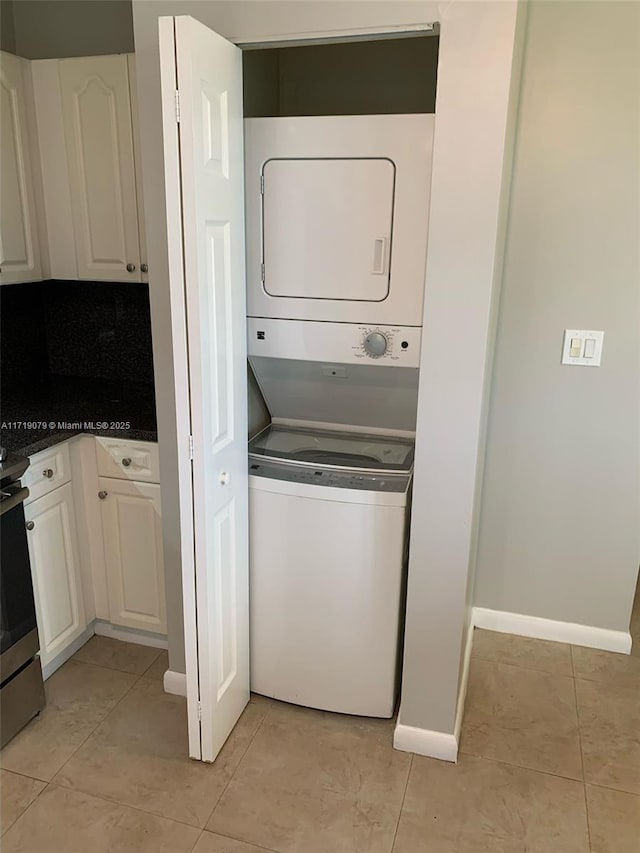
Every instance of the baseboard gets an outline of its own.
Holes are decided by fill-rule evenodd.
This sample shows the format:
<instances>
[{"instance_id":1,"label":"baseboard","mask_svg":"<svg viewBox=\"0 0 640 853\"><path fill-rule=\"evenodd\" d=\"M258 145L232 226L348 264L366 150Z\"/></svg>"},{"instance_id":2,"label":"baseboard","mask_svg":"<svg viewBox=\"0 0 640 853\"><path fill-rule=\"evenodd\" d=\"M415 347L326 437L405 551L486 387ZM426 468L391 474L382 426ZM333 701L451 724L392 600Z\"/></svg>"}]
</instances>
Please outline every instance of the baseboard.
<instances>
[{"instance_id":1,"label":"baseboard","mask_svg":"<svg viewBox=\"0 0 640 853\"><path fill-rule=\"evenodd\" d=\"M164 674L163 681L164 691L167 693L186 697L187 693L186 680L186 674L168 670Z\"/></svg>"},{"instance_id":2,"label":"baseboard","mask_svg":"<svg viewBox=\"0 0 640 853\"><path fill-rule=\"evenodd\" d=\"M456 717L454 727L454 735L457 745L459 745L464 714L472 650L474 634L473 612L472 618L468 627L460 681L457 703Z\"/></svg>"},{"instance_id":3,"label":"baseboard","mask_svg":"<svg viewBox=\"0 0 640 853\"><path fill-rule=\"evenodd\" d=\"M398 723L395 728L393 745L396 749L455 763L457 762L459 745L469 676L469 672L473 641L473 621L471 621L467 633L458 694L456 716L454 727L454 733L449 733L424 729Z\"/></svg>"},{"instance_id":4,"label":"baseboard","mask_svg":"<svg viewBox=\"0 0 640 853\"><path fill-rule=\"evenodd\" d=\"M629 632L612 630L574 623L559 621L478 607L474 607L472 615L473 626L484 629L534 638L561 642L574 645L627 654L631 652L632 640Z\"/></svg>"},{"instance_id":5,"label":"baseboard","mask_svg":"<svg viewBox=\"0 0 640 853\"><path fill-rule=\"evenodd\" d=\"M168 649L168 643L166 635L157 634L137 629L116 626L109 622L101 620L95 620L94 629L96 635L102 636L136 644L163 649Z\"/></svg>"},{"instance_id":6,"label":"baseboard","mask_svg":"<svg viewBox=\"0 0 640 853\"><path fill-rule=\"evenodd\" d=\"M397 723L394 733L393 747L396 749L451 762L457 762L458 746L458 741L454 734L433 731Z\"/></svg>"},{"instance_id":7,"label":"baseboard","mask_svg":"<svg viewBox=\"0 0 640 853\"><path fill-rule=\"evenodd\" d=\"M43 680L46 680L81 648L94 635L94 626L92 622L83 632L82 634L71 643L52 660L42 667Z\"/></svg>"}]
</instances>

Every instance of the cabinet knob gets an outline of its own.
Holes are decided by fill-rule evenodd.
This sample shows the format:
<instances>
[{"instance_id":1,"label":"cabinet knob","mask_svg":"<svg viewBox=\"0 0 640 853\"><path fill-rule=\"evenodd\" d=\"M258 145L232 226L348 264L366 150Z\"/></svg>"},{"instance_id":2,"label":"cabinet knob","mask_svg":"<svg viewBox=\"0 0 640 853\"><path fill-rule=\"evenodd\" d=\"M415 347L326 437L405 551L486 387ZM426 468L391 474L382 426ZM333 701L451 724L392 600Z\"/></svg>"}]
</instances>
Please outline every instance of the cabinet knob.
<instances>
[{"instance_id":1,"label":"cabinet knob","mask_svg":"<svg viewBox=\"0 0 640 853\"><path fill-rule=\"evenodd\" d=\"M100 500L104 500L107 498L108 494L108 492L103 490L101 490L98 492L98 496Z\"/></svg>"},{"instance_id":2,"label":"cabinet knob","mask_svg":"<svg viewBox=\"0 0 640 853\"><path fill-rule=\"evenodd\" d=\"M136 267L134 264L130 263L129 262L126 266L126 270L131 273L135 271Z\"/></svg>"},{"instance_id":3,"label":"cabinet knob","mask_svg":"<svg viewBox=\"0 0 640 853\"><path fill-rule=\"evenodd\" d=\"M34 529L35 525L36 524L32 521L28 521L27 523L26 521L26 529L29 530L29 531Z\"/></svg>"},{"instance_id":4,"label":"cabinet knob","mask_svg":"<svg viewBox=\"0 0 640 853\"><path fill-rule=\"evenodd\" d=\"M54 476L54 471L50 468L46 468L48 469L43 470L43 477L50 479Z\"/></svg>"},{"instance_id":5,"label":"cabinet knob","mask_svg":"<svg viewBox=\"0 0 640 853\"><path fill-rule=\"evenodd\" d=\"M130 466L132 461L130 457L126 457L121 460L121 464L125 467L129 467Z\"/></svg>"},{"instance_id":6,"label":"cabinet knob","mask_svg":"<svg viewBox=\"0 0 640 853\"><path fill-rule=\"evenodd\" d=\"M148 264L146 263L142 263L140 268L141 270L141 272L146 273L148 272Z\"/></svg>"}]
</instances>

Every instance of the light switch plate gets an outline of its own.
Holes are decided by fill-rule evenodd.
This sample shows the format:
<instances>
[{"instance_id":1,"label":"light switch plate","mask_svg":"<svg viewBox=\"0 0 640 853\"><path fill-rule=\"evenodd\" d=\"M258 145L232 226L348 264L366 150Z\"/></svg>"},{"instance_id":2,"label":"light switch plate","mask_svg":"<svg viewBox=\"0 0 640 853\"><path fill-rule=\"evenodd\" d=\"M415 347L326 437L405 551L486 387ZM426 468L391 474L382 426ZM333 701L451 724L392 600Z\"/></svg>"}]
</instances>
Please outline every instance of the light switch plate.
<instances>
[{"instance_id":1,"label":"light switch plate","mask_svg":"<svg viewBox=\"0 0 640 853\"><path fill-rule=\"evenodd\" d=\"M600 366L603 343L604 331L565 329L562 358L562 364L596 367Z\"/></svg>"}]
</instances>

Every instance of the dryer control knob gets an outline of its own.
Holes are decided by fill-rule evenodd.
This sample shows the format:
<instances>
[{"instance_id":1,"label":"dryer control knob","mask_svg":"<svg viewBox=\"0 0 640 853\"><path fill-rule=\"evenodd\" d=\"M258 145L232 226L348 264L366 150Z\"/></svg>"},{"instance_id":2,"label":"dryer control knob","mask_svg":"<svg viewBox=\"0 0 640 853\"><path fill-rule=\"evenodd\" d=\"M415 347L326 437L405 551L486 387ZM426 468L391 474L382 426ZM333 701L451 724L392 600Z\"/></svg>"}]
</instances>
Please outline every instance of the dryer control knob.
<instances>
[{"instance_id":1,"label":"dryer control knob","mask_svg":"<svg viewBox=\"0 0 640 853\"><path fill-rule=\"evenodd\" d=\"M365 352L371 357L376 358L383 356L387 352L388 346L388 341L386 337L382 332L376 331L368 334L364 339L363 344Z\"/></svg>"}]
</instances>

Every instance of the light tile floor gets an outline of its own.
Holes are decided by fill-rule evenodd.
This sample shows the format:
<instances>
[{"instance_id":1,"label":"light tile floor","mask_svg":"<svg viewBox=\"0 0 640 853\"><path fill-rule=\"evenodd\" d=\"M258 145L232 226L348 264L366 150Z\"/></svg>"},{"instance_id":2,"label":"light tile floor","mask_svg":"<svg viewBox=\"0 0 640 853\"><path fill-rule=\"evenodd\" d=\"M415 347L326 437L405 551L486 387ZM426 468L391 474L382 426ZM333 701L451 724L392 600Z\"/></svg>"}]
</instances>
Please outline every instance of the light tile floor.
<instances>
[{"instance_id":1,"label":"light tile floor","mask_svg":"<svg viewBox=\"0 0 640 853\"><path fill-rule=\"evenodd\" d=\"M637 649L630 657L476 630L460 757L457 766L392 750L393 722L331 715L254 697L214 765L188 761L184 699L163 693L162 675L168 663L166 653L95 636L47 682L48 707L1 754L2 853L269 853L580 853L638 853L640 849L640 608L636 606L632 628Z\"/></svg>"}]
</instances>

